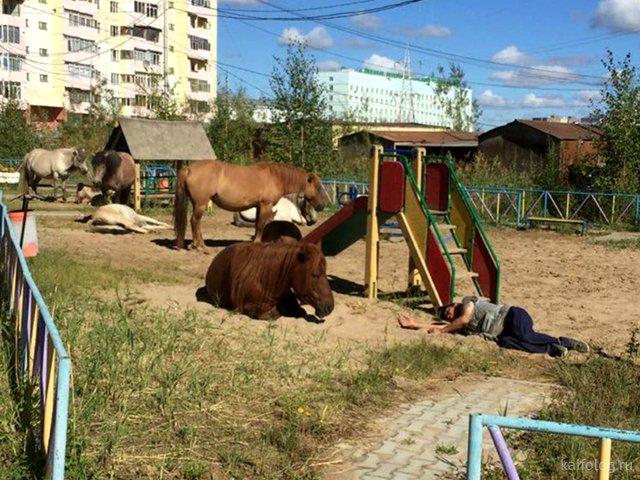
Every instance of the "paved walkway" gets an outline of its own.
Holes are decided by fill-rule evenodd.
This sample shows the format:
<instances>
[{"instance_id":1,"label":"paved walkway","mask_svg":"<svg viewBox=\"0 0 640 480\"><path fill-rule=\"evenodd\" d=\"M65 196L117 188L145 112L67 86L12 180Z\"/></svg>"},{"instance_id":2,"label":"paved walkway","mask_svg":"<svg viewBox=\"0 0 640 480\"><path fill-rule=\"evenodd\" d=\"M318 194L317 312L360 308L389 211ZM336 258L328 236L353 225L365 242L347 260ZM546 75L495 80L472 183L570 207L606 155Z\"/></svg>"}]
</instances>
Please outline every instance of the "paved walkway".
<instances>
[{"instance_id":1,"label":"paved walkway","mask_svg":"<svg viewBox=\"0 0 640 480\"><path fill-rule=\"evenodd\" d=\"M457 387L454 392L435 401L429 400L403 405L398 414L381 422L379 428L385 437L369 448L361 448L351 453L350 468L338 475L330 475L330 478L373 480L388 479L398 480L452 478L465 469L467 444L468 418L470 413L505 414L519 416L527 416L541 409L553 389L553 385L491 377L484 379L471 379ZM490 437L485 431L485 445L491 445Z\"/></svg>"}]
</instances>

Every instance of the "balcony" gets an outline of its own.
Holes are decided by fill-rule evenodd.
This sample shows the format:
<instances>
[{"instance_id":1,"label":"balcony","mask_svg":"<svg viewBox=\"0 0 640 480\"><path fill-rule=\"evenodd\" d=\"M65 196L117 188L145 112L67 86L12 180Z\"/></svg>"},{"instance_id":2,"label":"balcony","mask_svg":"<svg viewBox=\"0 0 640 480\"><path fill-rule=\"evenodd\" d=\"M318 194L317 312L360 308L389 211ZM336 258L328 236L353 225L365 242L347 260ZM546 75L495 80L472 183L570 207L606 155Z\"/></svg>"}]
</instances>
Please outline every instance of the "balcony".
<instances>
[{"instance_id":1,"label":"balcony","mask_svg":"<svg viewBox=\"0 0 640 480\"><path fill-rule=\"evenodd\" d=\"M211 15L213 11L211 7L211 3L210 0L190 0L187 4L187 11L195 14L206 15Z\"/></svg>"},{"instance_id":2,"label":"balcony","mask_svg":"<svg viewBox=\"0 0 640 480\"><path fill-rule=\"evenodd\" d=\"M63 8L66 10L70 10L81 13L91 15L97 14L98 10L98 6L97 2L92 1L80 0L63 0Z\"/></svg>"}]
</instances>

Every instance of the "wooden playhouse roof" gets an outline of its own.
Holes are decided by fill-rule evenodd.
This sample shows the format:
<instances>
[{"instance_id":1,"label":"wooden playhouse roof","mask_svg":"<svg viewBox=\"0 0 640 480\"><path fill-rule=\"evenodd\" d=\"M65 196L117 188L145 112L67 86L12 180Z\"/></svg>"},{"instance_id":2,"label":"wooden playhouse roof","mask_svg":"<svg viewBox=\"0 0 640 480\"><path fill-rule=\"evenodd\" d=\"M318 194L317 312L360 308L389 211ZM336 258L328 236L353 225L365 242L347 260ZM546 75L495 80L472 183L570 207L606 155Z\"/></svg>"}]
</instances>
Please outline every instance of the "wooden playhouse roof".
<instances>
[{"instance_id":1,"label":"wooden playhouse roof","mask_svg":"<svg viewBox=\"0 0 640 480\"><path fill-rule=\"evenodd\" d=\"M210 159L216 158L215 153L209 141L203 126L200 122L154 120L135 118L120 118L117 126L113 129L105 149L129 152L136 161L186 161Z\"/></svg>"}]
</instances>

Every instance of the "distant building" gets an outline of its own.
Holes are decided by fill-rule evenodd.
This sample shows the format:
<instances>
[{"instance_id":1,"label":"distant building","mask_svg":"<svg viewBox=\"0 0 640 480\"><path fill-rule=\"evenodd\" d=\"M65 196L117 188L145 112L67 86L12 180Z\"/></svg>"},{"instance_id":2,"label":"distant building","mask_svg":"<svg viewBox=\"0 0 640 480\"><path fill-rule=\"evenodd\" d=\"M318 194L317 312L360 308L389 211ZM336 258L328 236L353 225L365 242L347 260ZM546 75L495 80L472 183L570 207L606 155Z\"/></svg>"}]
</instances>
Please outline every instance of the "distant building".
<instances>
[{"instance_id":1,"label":"distant building","mask_svg":"<svg viewBox=\"0 0 640 480\"><path fill-rule=\"evenodd\" d=\"M365 152L370 145L377 144L382 146L385 151L411 151L415 148L422 147L426 149L428 155L449 155L458 160L470 160L478 149L478 132L428 131L419 128L409 129L402 129L392 128L386 129L380 128L373 130L368 129L345 135L339 139L339 146L343 151L348 150Z\"/></svg>"},{"instance_id":2,"label":"distant building","mask_svg":"<svg viewBox=\"0 0 640 480\"><path fill-rule=\"evenodd\" d=\"M329 116L339 120L353 119L360 122L383 123L395 122L406 123L410 122L452 128L452 119L446 115L436 96L435 88L437 80L430 77L407 77L400 73L386 72L368 69L361 71L350 69L343 69L339 71L319 72L318 80L326 87ZM472 92L470 88L467 92L471 99ZM469 113L471 113L471 102L469 102Z\"/></svg>"},{"instance_id":3,"label":"distant building","mask_svg":"<svg viewBox=\"0 0 640 480\"><path fill-rule=\"evenodd\" d=\"M596 141L600 135L599 130L592 125L535 120L516 120L503 126L492 129L480 135L478 149L485 156L489 158L498 158L503 164L514 168L525 169L539 165L545 161L550 150L555 149L559 154L564 168L571 165L582 157L596 154Z\"/></svg>"},{"instance_id":4,"label":"distant building","mask_svg":"<svg viewBox=\"0 0 640 480\"><path fill-rule=\"evenodd\" d=\"M178 100L187 102L192 113L207 113L216 93L217 25L216 12L217 0L186 0L182 2L168 2L167 7L155 0L82 0L1 0L0 23L0 102L14 99L41 119L54 123L65 118L67 112L85 113L93 99L93 88L101 83L112 94L123 116L147 116L152 91L163 88L163 76L166 71L172 95Z\"/></svg>"}]
</instances>

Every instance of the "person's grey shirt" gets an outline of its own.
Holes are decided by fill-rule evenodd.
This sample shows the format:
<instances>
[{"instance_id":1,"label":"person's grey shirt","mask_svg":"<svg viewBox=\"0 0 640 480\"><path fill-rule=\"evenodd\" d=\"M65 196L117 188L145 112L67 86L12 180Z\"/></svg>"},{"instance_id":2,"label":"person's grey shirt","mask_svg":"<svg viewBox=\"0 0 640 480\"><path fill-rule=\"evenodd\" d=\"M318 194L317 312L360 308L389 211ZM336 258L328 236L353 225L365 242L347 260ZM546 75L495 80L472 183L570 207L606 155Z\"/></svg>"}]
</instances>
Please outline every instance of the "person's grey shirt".
<instances>
[{"instance_id":1,"label":"person's grey shirt","mask_svg":"<svg viewBox=\"0 0 640 480\"><path fill-rule=\"evenodd\" d=\"M505 304L496 304L479 299L475 296L468 296L463 298L462 303L465 307L469 302L474 304L472 317L466 329L469 333L482 335L484 338L495 341L502 332L504 328L504 321L511 307Z\"/></svg>"}]
</instances>

